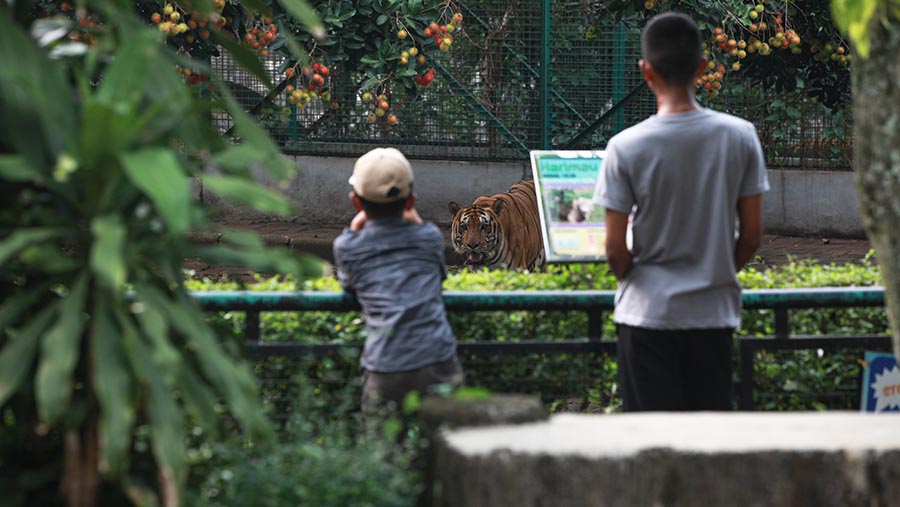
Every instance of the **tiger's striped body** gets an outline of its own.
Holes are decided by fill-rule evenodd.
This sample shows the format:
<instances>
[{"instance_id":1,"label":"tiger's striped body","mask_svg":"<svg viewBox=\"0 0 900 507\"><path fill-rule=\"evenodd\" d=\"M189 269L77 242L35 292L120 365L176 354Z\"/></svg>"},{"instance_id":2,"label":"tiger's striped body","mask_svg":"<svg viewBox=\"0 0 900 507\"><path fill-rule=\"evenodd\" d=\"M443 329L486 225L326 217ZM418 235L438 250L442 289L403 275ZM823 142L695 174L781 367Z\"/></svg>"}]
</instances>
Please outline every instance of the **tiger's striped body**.
<instances>
[{"instance_id":1,"label":"tiger's striped body","mask_svg":"<svg viewBox=\"0 0 900 507\"><path fill-rule=\"evenodd\" d=\"M466 257L466 264L475 267L485 266L490 268L525 269L533 270L544 265L545 261L535 189L533 180L523 180L510 187L506 192L477 198L471 206L462 209L456 202L451 202L448 207L453 216L451 239L454 250Z\"/></svg>"}]
</instances>

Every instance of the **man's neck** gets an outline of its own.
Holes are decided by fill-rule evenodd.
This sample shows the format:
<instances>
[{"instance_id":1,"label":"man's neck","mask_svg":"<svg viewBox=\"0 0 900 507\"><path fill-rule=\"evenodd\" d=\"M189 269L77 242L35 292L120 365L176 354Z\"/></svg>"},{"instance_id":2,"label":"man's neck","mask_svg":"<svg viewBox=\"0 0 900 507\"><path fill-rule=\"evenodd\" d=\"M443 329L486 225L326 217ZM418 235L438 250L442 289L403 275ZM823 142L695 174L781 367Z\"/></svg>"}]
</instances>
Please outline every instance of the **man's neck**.
<instances>
[{"instance_id":1,"label":"man's neck","mask_svg":"<svg viewBox=\"0 0 900 507\"><path fill-rule=\"evenodd\" d=\"M693 90L682 88L673 87L660 90L655 90L657 102L657 116L684 113L698 110L702 108L696 100Z\"/></svg>"}]
</instances>

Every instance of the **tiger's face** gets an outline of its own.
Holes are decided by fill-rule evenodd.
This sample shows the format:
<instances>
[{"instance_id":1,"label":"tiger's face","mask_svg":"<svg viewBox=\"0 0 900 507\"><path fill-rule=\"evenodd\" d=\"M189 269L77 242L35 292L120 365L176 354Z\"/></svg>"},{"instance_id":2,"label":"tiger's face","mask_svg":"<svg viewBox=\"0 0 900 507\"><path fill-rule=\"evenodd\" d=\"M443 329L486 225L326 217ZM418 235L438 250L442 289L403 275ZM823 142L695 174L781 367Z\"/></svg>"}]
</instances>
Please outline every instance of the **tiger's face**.
<instances>
[{"instance_id":1,"label":"tiger's face","mask_svg":"<svg viewBox=\"0 0 900 507\"><path fill-rule=\"evenodd\" d=\"M490 265L497 254L497 249L502 237L502 230L497 216L494 210L490 208L472 206L462 209L458 204L451 202L449 208L454 217L451 227L451 239L454 250L466 258L465 265L475 267Z\"/></svg>"}]
</instances>

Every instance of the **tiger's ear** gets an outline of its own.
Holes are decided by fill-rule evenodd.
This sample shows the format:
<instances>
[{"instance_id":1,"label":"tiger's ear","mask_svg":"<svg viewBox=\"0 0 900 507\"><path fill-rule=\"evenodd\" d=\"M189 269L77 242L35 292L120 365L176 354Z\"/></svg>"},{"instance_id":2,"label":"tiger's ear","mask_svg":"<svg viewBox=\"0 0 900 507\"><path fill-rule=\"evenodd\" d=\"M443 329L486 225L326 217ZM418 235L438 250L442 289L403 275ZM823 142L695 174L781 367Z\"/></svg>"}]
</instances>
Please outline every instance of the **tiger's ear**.
<instances>
[{"instance_id":1,"label":"tiger's ear","mask_svg":"<svg viewBox=\"0 0 900 507\"><path fill-rule=\"evenodd\" d=\"M491 208L498 216L504 207L504 200L497 198L491 206Z\"/></svg>"},{"instance_id":2,"label":"tiger's ear","mask_svg":"<svg viewBox=\"0 0 900 507\"><path fill-rule=\"evenodd\" d=\"M452 216L456 217L455 216L459 211L461 209L460 205L455 202L450 201L448 204L448 209Z\"/></svg>"}]
</instances>

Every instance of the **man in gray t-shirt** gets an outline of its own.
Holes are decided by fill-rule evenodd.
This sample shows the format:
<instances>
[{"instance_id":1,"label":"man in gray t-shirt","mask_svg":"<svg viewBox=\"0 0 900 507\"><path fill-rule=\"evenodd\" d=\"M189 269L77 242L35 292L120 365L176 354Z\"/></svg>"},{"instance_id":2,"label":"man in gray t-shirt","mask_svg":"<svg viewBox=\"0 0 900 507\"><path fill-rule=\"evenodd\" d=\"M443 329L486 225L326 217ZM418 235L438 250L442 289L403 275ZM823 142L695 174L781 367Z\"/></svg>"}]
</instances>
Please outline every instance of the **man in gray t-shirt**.
<instances>
[{"instance_id":1,"label":"man in gray t-shirt","mask_svg":"<svg viewBox=\"0 0 900 507\"><path fill-rule=\"evenodd\" d=\"M399 409L405 395L414 390L424 395L439 384L460 384L463 373L456 356L456 341L447 319L442 297L442 282L447 273L444 259L443 236L435 225L423 222L414 209L413 176L409 163L397 149L378 148L358 158L350 182L353 190L350 194L351 201L359 212L345 231L334 241L333 248L340 283L345 290L355 293L361 305L366 324L366 340L361 358L363 373L362 409L367 412L383 407Z\"/></svg>"},{"instance_id":2,"label":"man in gray t-shirt","mask_svg":"<svg viewBox=\"0 0 900 507\"><path fill-rule=\"evenodd\" d=\"M699 30L688 16L667 12L652 19L642 33L642 74L657 97L657 114L615 136L609 143L594 201L607 209L607 253L610 265L619 279L615 313L619 343L620 386L626 411L649 410L727 410L731 408L731 354L733 330L740 324L740 287L735 272L750 259L761 241L761 194L769 189L762 150L754 126L745 120L699 107L694 96L694 80L706 67ZM626 247L626 231L630 216L632 231L632 249Z\"/></svg>"}]
</instances>

